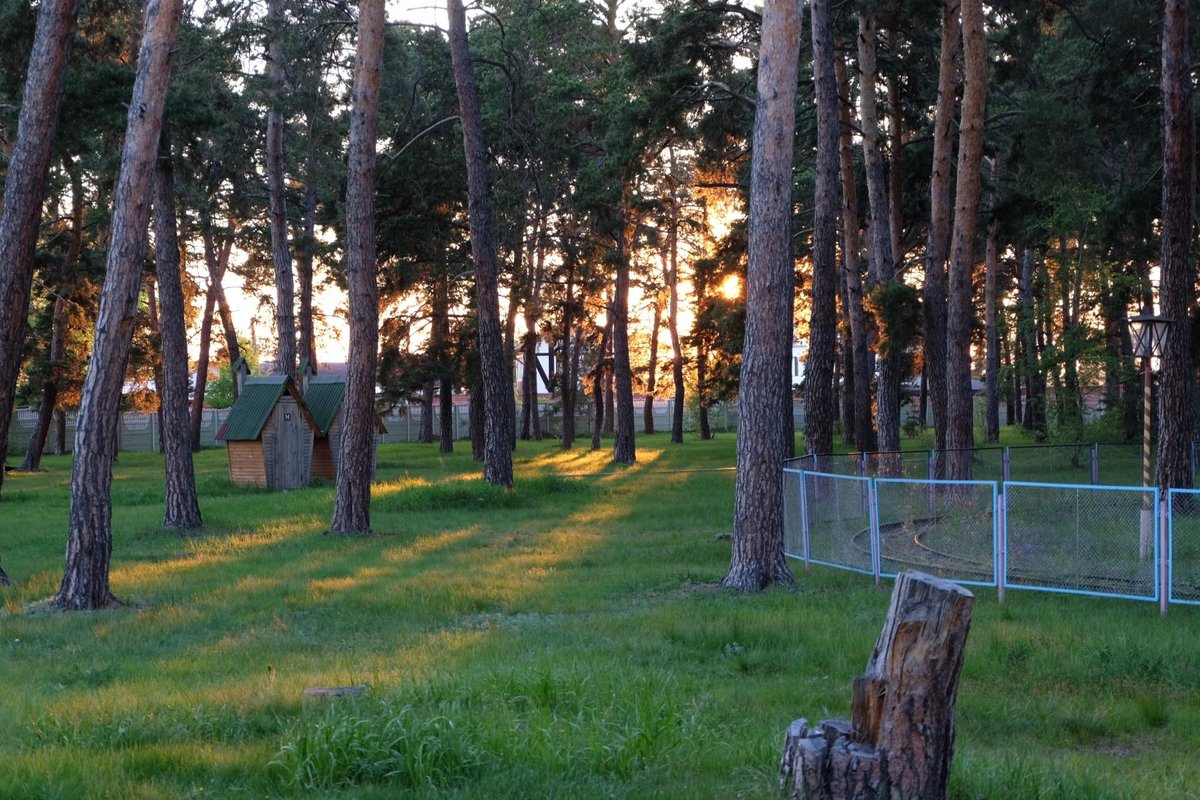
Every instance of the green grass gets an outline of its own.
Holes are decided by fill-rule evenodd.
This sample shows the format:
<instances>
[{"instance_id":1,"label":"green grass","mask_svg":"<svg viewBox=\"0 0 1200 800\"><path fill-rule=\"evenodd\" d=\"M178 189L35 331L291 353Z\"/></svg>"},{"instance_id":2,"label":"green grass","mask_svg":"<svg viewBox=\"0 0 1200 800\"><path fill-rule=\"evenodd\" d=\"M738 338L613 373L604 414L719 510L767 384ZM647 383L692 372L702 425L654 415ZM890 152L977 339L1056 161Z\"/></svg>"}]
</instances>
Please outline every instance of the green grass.
<instances>
[{"instance_id":1,"label":"green grass","mask_svg":"<svg viewBox=\"0 0 1200 800\"><path fill-rule=\"evenodd\" d=\"M112 583L126 607L91 615L38 611L60 580L69 500L69 460L46 458L47 473L8 476L0 506L0 558L17 585L0 591L0 798L354 797L777 798L776 770L785 727L795 717L848 716L851 680L863 671L890 596L861 575L797 567L797 588L741 598L715 588L728 564L733 488L732 437L674 447L661 435L639 439L639 465L615 469L605 454L520 443L512 493L485 487L468 455L439 456L432 446L392 445L381 448L371 538L324 537L332 509L331 485L275 494L231 487L222 450L205 451L196 460L206 530L184 537L161 530L161 459L123 452L115 469ZM1151 604L1011 592L1004 606L980 590L960 690L952 797L959 799L1193 797L1200 793L1200 638L1193 634L1200 610L1180 607L1161 619ZM305 704L306 686L368 684L360 698Z\"/></svg>"}]
</instances>

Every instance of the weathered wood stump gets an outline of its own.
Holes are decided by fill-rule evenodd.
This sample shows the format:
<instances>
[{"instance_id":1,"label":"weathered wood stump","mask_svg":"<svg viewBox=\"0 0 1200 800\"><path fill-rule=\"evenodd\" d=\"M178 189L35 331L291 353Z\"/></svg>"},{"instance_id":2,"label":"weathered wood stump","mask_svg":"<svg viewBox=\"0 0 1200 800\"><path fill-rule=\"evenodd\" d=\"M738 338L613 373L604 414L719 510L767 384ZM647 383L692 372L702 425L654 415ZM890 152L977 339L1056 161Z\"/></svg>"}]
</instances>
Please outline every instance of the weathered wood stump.
<instances>
[{"instance_id":1,"label":"weathered wood stump","mask_svg":"<svg viewBox=\"0 0 1200 800\"><path fill-rule=\"evenodd\" d=\"M954 746L954 707L974 596L957 584L920 573L907 572L897 578L886 620L864 675L853 682L851 720L826 720L811 728L805 718L796 721L788 728L781 765L781 784L786 798L810 800L945 800Z\"/></svg>"}]
</instances>

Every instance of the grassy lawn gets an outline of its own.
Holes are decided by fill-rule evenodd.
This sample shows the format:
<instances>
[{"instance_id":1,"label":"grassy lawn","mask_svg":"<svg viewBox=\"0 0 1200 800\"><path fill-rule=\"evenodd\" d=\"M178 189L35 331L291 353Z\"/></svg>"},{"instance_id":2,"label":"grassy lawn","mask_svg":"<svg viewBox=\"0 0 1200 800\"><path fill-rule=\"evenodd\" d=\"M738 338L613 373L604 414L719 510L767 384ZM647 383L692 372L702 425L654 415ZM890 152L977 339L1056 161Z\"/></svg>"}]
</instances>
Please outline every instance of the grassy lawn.
<instances>
[{"instance_id":1,"label":"grassy lawn","mask_svg":"<svg viewBox=\"0 0 1200 800\"><path fill-rule=\"evenodd\" d=\"M273 494L231 487L222 450L200 453L196 466L207 530L186 538L161 530L161 458L124 452L115 468L113 589L128 606L111 612L65 615L37 610L60 581L68 511L69 460L47 457L45 474L7 477L0 506L0 558L17 585L0 591L0 798L365 797L657 798L777 798L776 771L785 727L796 717L848 716L851 680L864 669L891 591L860 575L797 565L797 589L741 598L714 588L728 564L729 543L713 537L731 528L733 474L723 468L733 464L733 436L673 447L660 435L640 438L638 466L614 470L604 454L521 442L512 493L484 487L468 454L439 457L434 446L392 445L382 447L373 503L374 538L323 537L332 509L332 486ZM1004 606L980 589L959 696L954 798L1200 798L1200 609L1175 607L1164 620L1153 604L1011 592ZM306 686L369 684L360 699L305 704Z\"/></svg>"}]
</instances>

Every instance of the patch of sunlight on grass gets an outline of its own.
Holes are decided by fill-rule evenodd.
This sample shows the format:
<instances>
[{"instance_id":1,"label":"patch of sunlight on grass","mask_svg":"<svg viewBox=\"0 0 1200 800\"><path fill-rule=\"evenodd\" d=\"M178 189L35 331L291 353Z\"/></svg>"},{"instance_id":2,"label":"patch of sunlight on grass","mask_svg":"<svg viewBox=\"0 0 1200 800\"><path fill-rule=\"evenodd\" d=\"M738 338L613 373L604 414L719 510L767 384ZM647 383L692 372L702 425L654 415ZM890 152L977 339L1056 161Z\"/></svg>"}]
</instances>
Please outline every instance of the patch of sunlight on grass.
<instances>
[{"instance_id":1,"label":"patch of sunlight on grass","mask_svg":"<svg viewBox=\"0 0 1200 800\"><path fill-rule=\"evenodd\" d=\"M408 545L386 548L381 552L380 556L384 561L395 562L411 561L462 542L482 532L481 526L470 526L465 528L433 535L420 537Z\"/></svg>"},{"instance_id":2,"label":"patch of sunlight on grass","mask_svg":"<svg viewBox=\"0 0 1200 800\"><path fill-rule=\"evenodd\" d=\"M433 485L429 479L422 477L417 477L405 475L391 481L373 484L371 488L372 501L391 496L408 489L426 487Z\"/></svg>"},{"instance_id":3,"label":"patch of sunlight on grass","mask_svg":"<svg viewBox=\"0 0 1200 800\"><path fill-rule=\"evenodd\" d=\"M309 582L308 591L309 597L318 602L324 600L329 596L356 589L361 589L385 577L389 571L376 567L368 567L357 570L353 575L337 577L314 579Z\"/></svg>"},{"instance_id":4,"label":"patch of sunlight on grass","mask_svg":"<svg viewBox=\"0 0 1200 800\"><path fill-rule=\"evenodd\" d=\"M315 533L324 529L324 523L313 515L302 515L260 524L251 529L225 534L217 534L187 539L184 548L195 556L227 555L234 556L275 544L298 535Z\"/></svg>"},{"instance_id":5,"label":"patch of sunlight on grass","mask_svg":"<svg viewBox=\"0 0 1200 800\"><path fill-rule=\"evenodd\" d=\"M584 450L559 451L543 453L515 465L519 474L543 474L548 470L553 469L561 475L595 475L617 470L613 475L605 477L618 477L645 471L663 456L663 450L639 449L637 463L629 466L617 466L613 464L611 448L596 451Z\"/></svg>"}]
</instances>

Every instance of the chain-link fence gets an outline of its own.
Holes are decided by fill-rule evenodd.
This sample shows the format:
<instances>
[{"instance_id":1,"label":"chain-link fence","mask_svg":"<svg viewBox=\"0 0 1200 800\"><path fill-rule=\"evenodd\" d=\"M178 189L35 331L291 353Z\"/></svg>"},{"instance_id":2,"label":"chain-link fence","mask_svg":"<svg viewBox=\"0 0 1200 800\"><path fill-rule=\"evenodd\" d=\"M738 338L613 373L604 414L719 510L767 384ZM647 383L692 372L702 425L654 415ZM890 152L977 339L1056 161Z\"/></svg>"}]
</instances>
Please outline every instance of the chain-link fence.
<instances>
[{"instance_id":1,"label":"chain-link fence","mask_svg":"<svg viewBox=\"0 0 1200 800\"><path fill-rule=\"evenodd\" d=\"M1156 566L1158 557L1158 493L1156 489L1062 485L1012 482L1005 484L1006 584L1013 587L1157 600Z\"/></svg>"},{"instance_id":2,"label":"chain-link fence","mask_svg":"<svg viewBox=\"0 0 1200 800\"><path fill-rule=\"evenodd\" d=\"M801 541L807 543L807 552L801 549L800 557L807 555L809 562L850 569L871 574L875 572L873 536L874 483L871 479L823 473L806 473L802 475L800 483L803 490L803 521L807 523L807 536L800 532ZM785 536L785 540L796 541L795 533Z\"/></svg>"},{"instance_id":3,"label":"chain-link fence","mask_svg":"<svg viewBox=\"0 0 1200 800\"><path fill-rule=\"evenodd\" d=\"M785 471L785 543L789 557L888 578L905 569L917 569L957 581L1009 589L1025 589L1155 601L1200 604L1200 490L1171 490L1164 505L1156 488L989 481L951 481L864 477L819 473L791 467Z\"/></svg>"},{"instance_id":4,"label":"chain-link fence","mask_svg":"<svg viewBox=\"0 0 1200 800\"><path fill-rule=\"evenodd\" d=\"M1169 528L1168 534L1170 571L1169 598L1171 602L1200 605L1200 490L1171 489L1168 496Z\"/></svg>"},{"instance_id":5,"label":"chain-link fence","mask_svg":"<svg viewBox=\"0 0 1200 800\"><path fill-rule=\"evenodd\" d=\"M879 478L875 483L877 498L881 574L891 577L906 569L914 569L967 583L996 585L998 484L992 482L960 482Z\"/></svg>"}]
</instances>

